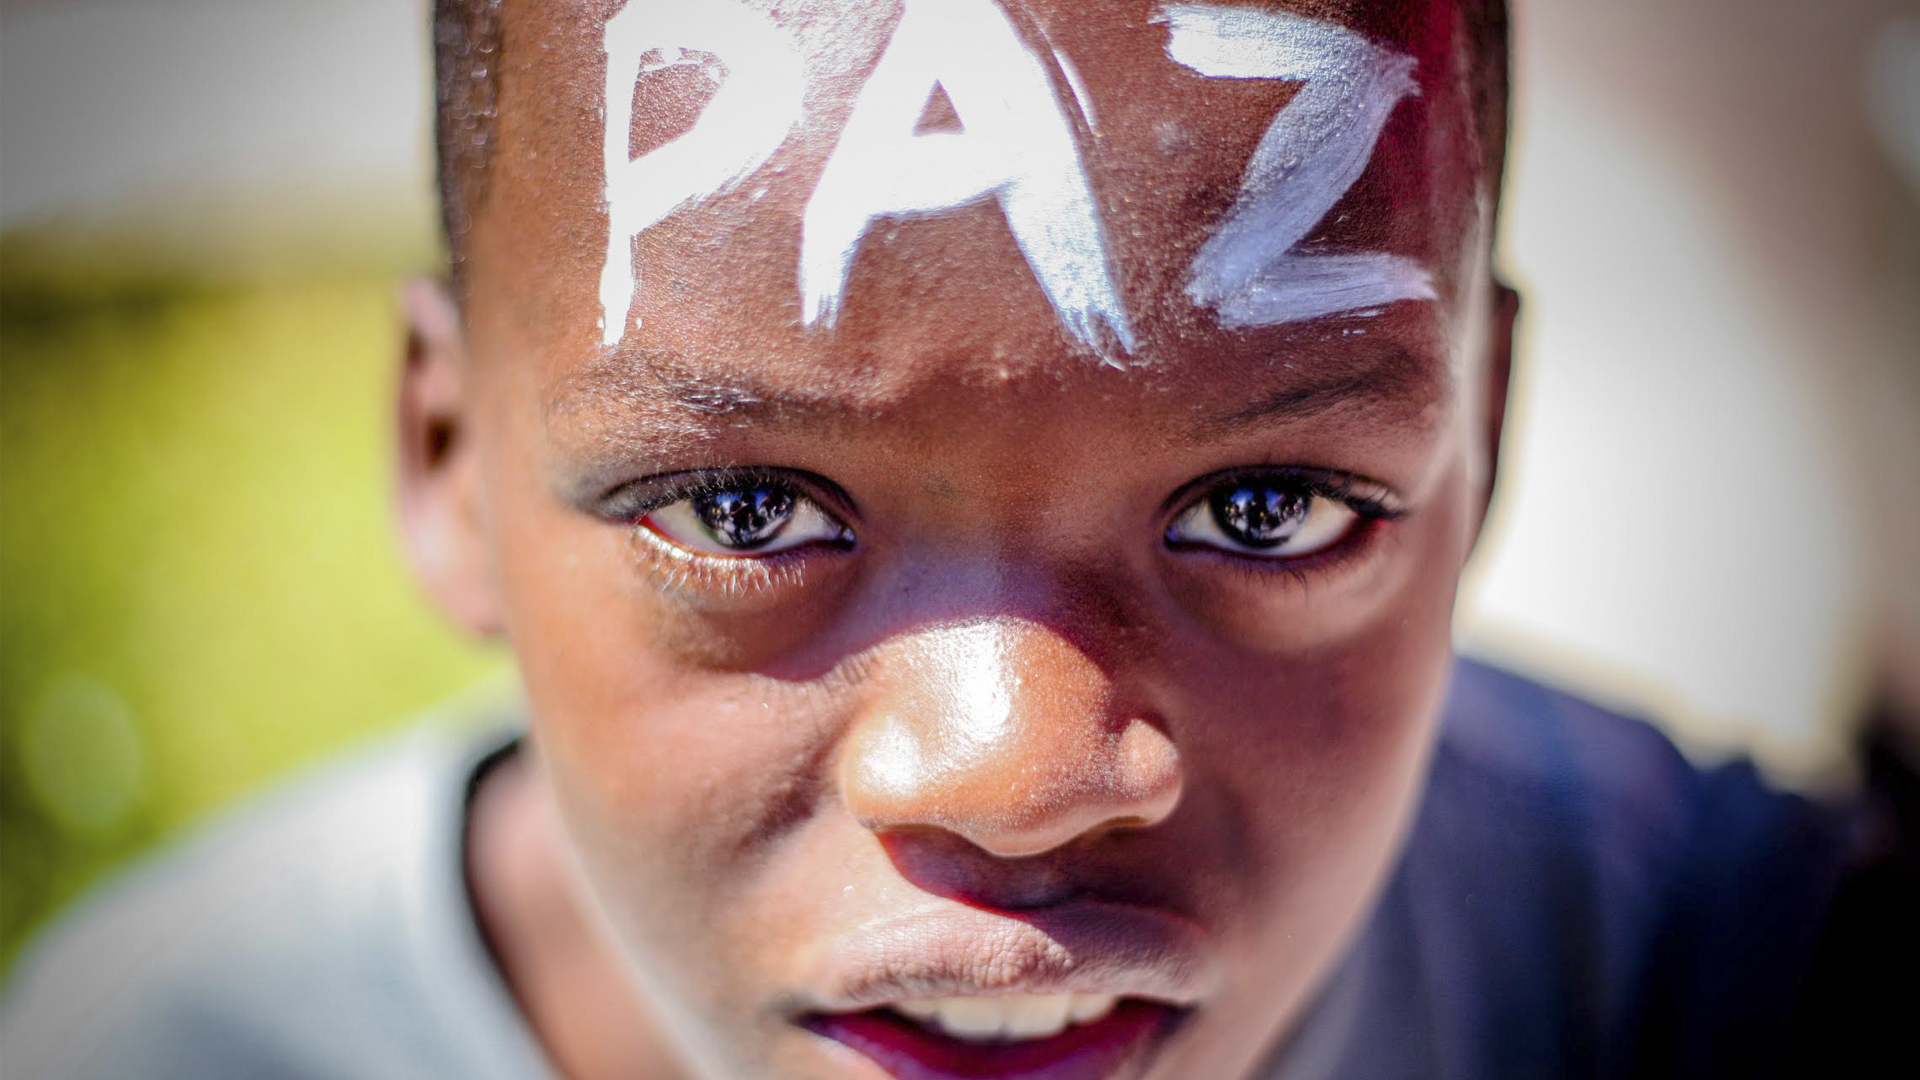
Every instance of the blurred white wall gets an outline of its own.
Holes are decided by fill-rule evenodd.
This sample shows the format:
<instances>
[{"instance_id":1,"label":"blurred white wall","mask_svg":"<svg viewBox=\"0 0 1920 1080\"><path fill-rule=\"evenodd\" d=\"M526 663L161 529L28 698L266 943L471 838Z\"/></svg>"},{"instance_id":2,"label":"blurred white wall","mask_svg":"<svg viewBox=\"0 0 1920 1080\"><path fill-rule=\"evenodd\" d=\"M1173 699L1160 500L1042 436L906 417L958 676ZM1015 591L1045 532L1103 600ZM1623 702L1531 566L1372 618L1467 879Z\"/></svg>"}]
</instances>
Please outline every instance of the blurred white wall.
<instances>
[{"instance_id":1,"label":"blurred white wall","mask_svg":"<svg viewBox=\"0 0 1920 1080\"><path fill-rule=\"evenodd\" d=\"M359 245L384 251L399 236L429 252L435 222L431 178L429 36L423 0L0 0L0 228L56 226L96 235L119 231L176 251L230 254L233 248L317 241L344 255Z\"/></svg>"},{"instance_id":2,"label":"blurred white wall","mask_svg":"<svg viewBox=\"0 0 1920 1080\"><path fill-rule=\"evenodd\" d=\"M1886 220L1912 221L1912 193L1899 188L1867 122L1864 68L1874 39L1912 0L1800 3L1763 0L1516 0L1519 37L1517 138L1505 228L1505 264L1527 293L1522 372L1500 513L1462 609L1463 640L1599 696L1663 713L1696 748L1746 746L1801 774L1831 762L1841 721L1857 703L1863 665L1861 488L1844 430L1851 375L1912 344L1887 312L1902 307L1876 268ZM0 226L101 223L167 229L189 240L241 231L373 238L399 227L423 251L433 228L425 9L421 0L10 0L0 7Z\"/></svg>"},{"instance_id":3,"label":"blurred white wall","mask_svg":"<svg viewBox=\"0 0 1920 1080\"><path fill-rule=\"evenodd\" d=\"M1510 174L1504 261L1528 294L1517 431L1503 513L1461 622L1466 639L1599 693L1651 704L1700 749L1750 745L1769 763L1804 776L1831 765L1862 695L1870 656L1866 604L1911 586L1912 556L1874 546L1920 497L1919 453L1865 436L1864 428L1906 443L1920 406L1896 381L1916 370L1914 253L1920 179L1899 174L1920 122L1914 79L1886 79L1889 64L1913 71L1912 0L1608 0L1518 0L1518 152ZM1862 413L1877 387L1887 391L1879 417Z\"/></svg>"}]
</instances>

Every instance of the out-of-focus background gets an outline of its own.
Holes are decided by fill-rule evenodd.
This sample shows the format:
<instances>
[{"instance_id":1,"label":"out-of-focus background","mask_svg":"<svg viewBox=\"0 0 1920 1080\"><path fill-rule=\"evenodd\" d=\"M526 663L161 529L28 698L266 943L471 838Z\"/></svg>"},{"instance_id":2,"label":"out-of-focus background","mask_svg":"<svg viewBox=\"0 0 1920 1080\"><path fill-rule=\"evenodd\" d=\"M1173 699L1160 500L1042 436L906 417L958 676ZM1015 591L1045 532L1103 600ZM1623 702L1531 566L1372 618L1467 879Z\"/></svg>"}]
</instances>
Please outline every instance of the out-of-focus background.
<instances>
[{"instance_id":1,"label":"out-of-focus background","mask_svg":"<svg viewBox=\"0 0 1920 1080\"><path fill-rule=\"evenodd\" d=\"M389 511L387 414L400 334L395 283L436 266L426 0L0 0L0 969L37 924L108 870L272 778L459 695L511 692L504 656L459 639L430 613L401 570ZM1496 522L1462 598L1462 644L1552 681L1658 718L1697 756L1752 753L1784 784L1844 783L1854 722L1874 694L1919 699L1920 598L1920 15L1914 0L1516 0L1518 103L1503 243L1505 267L1527 294L1521 373Z\"/></svg>"}]
</instances>

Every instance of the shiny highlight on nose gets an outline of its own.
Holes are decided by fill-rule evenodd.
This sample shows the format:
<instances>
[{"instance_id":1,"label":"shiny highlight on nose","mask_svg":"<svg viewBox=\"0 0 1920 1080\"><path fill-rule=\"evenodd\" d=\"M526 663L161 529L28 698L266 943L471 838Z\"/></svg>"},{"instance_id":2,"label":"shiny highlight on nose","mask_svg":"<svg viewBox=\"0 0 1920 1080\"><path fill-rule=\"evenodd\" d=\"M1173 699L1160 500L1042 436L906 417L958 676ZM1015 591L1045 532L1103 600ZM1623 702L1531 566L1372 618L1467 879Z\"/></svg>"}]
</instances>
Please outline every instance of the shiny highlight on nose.
<instances>
[{"instance_id":1,"label":"shiny highlight on nose","mask_svg":"<svg viewBox=\"0 0 1920 1080\"><path fill-rule=\"evenodd\" d=\"M978 745L1004 736L1013 718L1013 692L1021 676L1010 668L1010 658L1003 646L1002 637L989 623L960 628L955 634L950 649L955 671L955 710L953 719L963 736Z\"/></svg>"},{"instance_id":2,"label":"shiny highlight on nose","mask_svg":"<svg viewBox=\"0 0 1920 1080\"><path fill-rule=\"evenodd\" d=\"M841 768L841 791L850 811L874 831L928 826L949 831L1002 858L1035 855L1111 829L1149 826L1166 818L1178 802L1183 782L1178 752L1165 730L1120 706L1112 679L1075 646L1051 630L1018 620L992 620L920 631L891 646L879 676L884 687L850 733Z\"/></svg>"}]
</instances>

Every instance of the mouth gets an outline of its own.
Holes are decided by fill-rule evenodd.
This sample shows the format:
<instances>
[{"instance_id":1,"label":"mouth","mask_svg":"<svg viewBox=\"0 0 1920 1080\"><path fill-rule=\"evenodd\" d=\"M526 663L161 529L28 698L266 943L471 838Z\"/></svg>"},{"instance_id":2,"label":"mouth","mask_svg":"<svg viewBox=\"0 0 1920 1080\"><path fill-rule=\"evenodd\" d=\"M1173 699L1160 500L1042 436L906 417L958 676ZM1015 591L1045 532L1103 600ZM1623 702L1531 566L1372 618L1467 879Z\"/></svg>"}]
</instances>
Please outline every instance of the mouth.
<instances>
[{"instance_id":1,"label":"mouth","mask_svg":"<svg viewBox=\"0 0 1920 1080\"><path fill-rule=\"evenodd\" d=\"M872 924L829 944L812 984L829 988L793 1016L804 1029L862 1055L897 1080L1127 1080L1144 1074L1150 1061L1217 983L1212 949L1195 923L1166 911L1085 898L1017 916L938 907Z\"/></svg>"},{"instance_id":2,"label":"mouth","mask_svg":"<svg viewBox=\"0 0 1920 1080\"><path fill-rule=\"evenodd\" d=\"M807 1028L869 1058L897 1080L1107 1080L1139 1073L1153 1050L1185 1012L1165 1002L1103 994L1055 993L905 999L857 1012L817 1014L804 1021Z\"/></svg>"}]
</instances>

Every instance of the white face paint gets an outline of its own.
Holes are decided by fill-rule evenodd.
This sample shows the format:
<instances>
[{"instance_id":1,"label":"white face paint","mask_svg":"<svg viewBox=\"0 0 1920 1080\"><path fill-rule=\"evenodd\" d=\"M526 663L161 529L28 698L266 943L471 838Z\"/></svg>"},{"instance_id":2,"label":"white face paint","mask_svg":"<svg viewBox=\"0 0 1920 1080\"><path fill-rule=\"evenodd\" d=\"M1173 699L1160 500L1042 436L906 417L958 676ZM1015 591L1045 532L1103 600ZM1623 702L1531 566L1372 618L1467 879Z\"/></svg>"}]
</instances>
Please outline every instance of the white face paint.
<instances>
[{"instance_id":1,"label":"white face paint","mask_svg":"<svg viewBox=\"0 0 1920 1080\"><path fill-rule=\"evenodd\" d=\"M1169 27L1168 56L1207 77L1304 80L1304 86L1272 122L1249 162L1237 201L1220 227L1195 256L1187 291L1194 303L1215 309L1222 325L1233 328L1274 325L1378 307L1395 301L1435 299L1430 274L1413 260L1383 252L1307 254L1295 248L1363 174L1391 111L1402 99L1417 92L1413 59L1373 44L1349 29L1294 14L1212 5L1170 5L1153 18Z\"/></svg>"},{"instance_id":2,"label":"white face paint","mask_svg":"<svg viewBox=\"0 0 1920 1080\"><path fill-rule=\"evenodd\" d=\"M1108 249L1072 124L1042 57L1030 50L996 0L904 0L903 16L864 87L803 214L799 276L804 324L834 324L859 244L877 219L946 211L992 196L1060 323L1079 341L1103 354L1109 341L1130 352L1136 339L1110 270ZM1306 84L1269 126L1246 168L1237 202L1194 259L1186 293L1230 328L1268 326L1347 312L1370 313L1393 301L1435 298L1429 273L1411 259L1382 252L1304 253L1296 248L1365 171L1392 108L1417 90L1412 61L1339 26L1281 12L1194 4L1165 6L1153 18L1169 27L1168 57L1209 77L1282 79ZM736 0L633 0L607 22L606 166L609 239L600 288L604 344L616 344L627 330L637 284L633 243L640 233L686 205L729 191L766 163L801 119L803 60L793 39ZM689 131L637 159L629 158L634 86L644 71L700 62L693 50L717 58L725 77ZM946 93L964 131L915 133L919 120L936 91ZM1077 70L1056 52L1052 53L1089 128L1093 105Z\"/></svg>"},{"instance_id":3,"label":"white face paint","mask_svg":"<svg viewBox=\"0 0 1920 1080\"><path fill-rule=\"evenodd\" d=\"M1076 103L1089 128L1096 133L1099 131L1099 122L1090 93L1080 73L1067 56L1055 48L1050 51L1068 82Z\"/></svg>"},{"instance_id":4,"label":"white face paint","mask_svg":"<svg viewBox=\"0 0 1920 1080\"><path fill-rule=\"evenodd\" d=\"M803 84L802 60L794 43L763 17L729 0L633 0L607 22L604 41L607 55L605 153L610 242L600 284L604 344L613 345L623 338L637 285L633 241L640 233L687 204L730 190L765 163L800 119ZM639 159L629 159L634 89L641 72L693 61L689 49L714 54L725 67L725 79L690 130ZM656 64L643 63L650 50L662 57Z\"/></svg>"},{"instance_id":5,"label":"white face paint","mask_svg":"<svg viewBox=\"0 0 1920 1080\"><path fill-rule=\"evenodd\" d=\"M804 216L800 275L803 319L807 325L835 322L858 243L878 218L942 212L992 195L997 198L1014 238L1064 327L1088 347L1103 350L1103 333L1130 351L1135 338L1108 266L1107 247L1073 129L1042 60L1026 47L1008 17L993 0L906 0L902 17L875 71L864 86ZM965 131L916 134L914 130L936 88L944 89Z\"/></svg>"}]
</instances>

